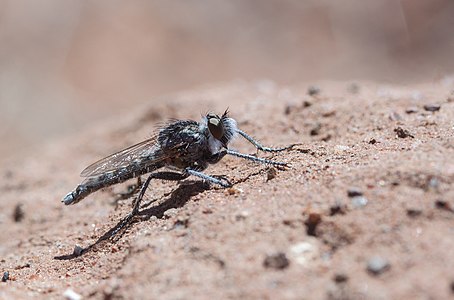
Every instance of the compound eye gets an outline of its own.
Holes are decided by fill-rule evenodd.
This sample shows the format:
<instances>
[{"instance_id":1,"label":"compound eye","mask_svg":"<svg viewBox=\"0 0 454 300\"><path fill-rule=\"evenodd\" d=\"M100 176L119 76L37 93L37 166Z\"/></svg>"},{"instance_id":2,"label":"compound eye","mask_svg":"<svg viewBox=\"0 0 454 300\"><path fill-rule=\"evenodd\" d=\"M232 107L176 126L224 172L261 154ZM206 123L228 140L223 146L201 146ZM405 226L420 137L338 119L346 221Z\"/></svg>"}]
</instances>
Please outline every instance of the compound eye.
<instances>
[{"instance_id":1,"label":"compound eye","mask_svg":"<svg viewBox=\"0 0 454 300\"><path fill-rule=\"evenodd\" d=\"M223 125L218 115L210 114L208 115L207 116L207 120L208 128L210 132L216 139L221 140L224 134L224 130Z\"/></svg>"}]
</instances>

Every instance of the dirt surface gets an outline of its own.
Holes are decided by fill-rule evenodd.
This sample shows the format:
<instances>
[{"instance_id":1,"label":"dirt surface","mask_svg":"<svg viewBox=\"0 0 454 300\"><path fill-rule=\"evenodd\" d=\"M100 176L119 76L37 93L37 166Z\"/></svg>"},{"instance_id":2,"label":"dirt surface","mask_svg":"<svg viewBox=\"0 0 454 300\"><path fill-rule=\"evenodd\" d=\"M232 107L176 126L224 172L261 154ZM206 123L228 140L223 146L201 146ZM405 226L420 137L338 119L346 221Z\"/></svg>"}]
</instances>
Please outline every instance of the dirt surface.
<instances>
[{"instance_id":1,"label":"dirt surface","mask_svg":"<svg viewBox=\"0 0 454 300\"><path fill-rule=\"evenodd\" d=\"M263 298L274 299L446 299L454 296L454 99L452 83L438 82L411 87L391 86L365 82L320 82L309 90L307 85L288 87L278 86L270 81L236 82L168 95L161 103L136 108L77 134L7 162L0 169L0 271L9 275L5 282L0 282L0 299L60 298L73 292L85 298L110 299L122 298L175 299ZM170 118L198 119L207 111L223 112L228 107L242 129L268 145L279 146L297 142L302 144L284 153L257 155L291 163L292 169L277 170L228 156L206 171L210 174L224 175L237 184L231 189L209 188L197 179L188 179L180 183L153 182L138 220L114 240L102 239L131 210L131 200L114 201L117 193L124 192L133 181L93 194L75 206L65 207L59 200L80 182L79 173L86 165L115 151L149 137L156 126ZM239 138L232 147L246 153L255 153L254 147ZM79 256L72 255L76 245L88 249Z\"/></svg>"}]
</instances>

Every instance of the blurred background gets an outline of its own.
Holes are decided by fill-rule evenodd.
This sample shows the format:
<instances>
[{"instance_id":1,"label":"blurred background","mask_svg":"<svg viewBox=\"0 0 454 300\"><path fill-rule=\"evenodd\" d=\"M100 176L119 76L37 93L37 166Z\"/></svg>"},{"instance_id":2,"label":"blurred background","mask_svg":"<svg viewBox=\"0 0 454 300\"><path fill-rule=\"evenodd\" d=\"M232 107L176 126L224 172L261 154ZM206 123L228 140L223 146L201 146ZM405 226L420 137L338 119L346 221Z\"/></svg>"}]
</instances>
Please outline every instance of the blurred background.
<instances>
[{"instance_id":1,"label":"blurred background","mask_svg":"<svg viewBox=\"0 0 454 300\"><path fill-rule=\"evenodd\" d=\"M139 1L100 0L96 1L76 0L0 0L0 156L4 159L22 149L32 147L53 138L74 132L92 123L164 94L216 82L265 78L287 85L324 79L357 80L366 79L394 83L432 82L454 71L454 0L377 0L373 1L353 0L332 1L316 0L221 0Z\"/></svg>"}]
</instances>

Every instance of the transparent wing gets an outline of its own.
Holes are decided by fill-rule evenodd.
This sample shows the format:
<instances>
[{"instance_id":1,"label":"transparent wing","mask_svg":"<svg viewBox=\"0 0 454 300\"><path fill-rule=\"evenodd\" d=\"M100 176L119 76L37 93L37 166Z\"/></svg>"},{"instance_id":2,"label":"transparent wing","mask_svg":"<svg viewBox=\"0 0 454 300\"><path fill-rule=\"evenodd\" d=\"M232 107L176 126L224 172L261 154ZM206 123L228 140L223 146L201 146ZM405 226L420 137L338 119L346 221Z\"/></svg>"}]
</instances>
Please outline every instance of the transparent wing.
<instances>
[{"instance_id":1,"label":"transparent wing","mask_svg":"<svg viewBox=\"0 0 454 300\"><path fill-rule=\"evenodd\" d=\"M164 155L159 149L157 142L157 136L153 136L153 137L104 158L90 165L81 172L81 177L90 177L99 175L111 171L126 167L133 163L137 163L147 165L166 159L170 153Z\"/></svg>"}]
</instances>

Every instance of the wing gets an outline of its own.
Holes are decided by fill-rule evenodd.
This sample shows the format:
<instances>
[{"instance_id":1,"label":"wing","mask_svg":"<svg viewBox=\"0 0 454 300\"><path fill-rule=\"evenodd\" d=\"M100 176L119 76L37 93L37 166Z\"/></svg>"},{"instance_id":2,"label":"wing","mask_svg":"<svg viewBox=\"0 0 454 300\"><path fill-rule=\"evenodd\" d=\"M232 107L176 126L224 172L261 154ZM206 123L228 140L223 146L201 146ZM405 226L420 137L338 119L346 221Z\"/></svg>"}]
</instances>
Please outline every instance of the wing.
<instances>
[{"instance_id":1,"label":"wing","mask_svg":"<svg viewBox=\"0 0 454 300\"><path fill-rule=\"evenodd\" d=\"M90 165L81 172L81 177L90 177L95 176L129 166L134 163L137 164L149 165L159 161L161 161L169 157L171 151L164 155L157 144L157 136L153 136L153 137L113 154L102 159Z\"/></svg>"}]
</instances>

